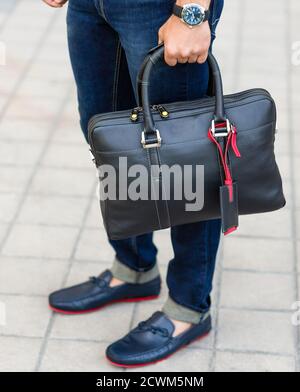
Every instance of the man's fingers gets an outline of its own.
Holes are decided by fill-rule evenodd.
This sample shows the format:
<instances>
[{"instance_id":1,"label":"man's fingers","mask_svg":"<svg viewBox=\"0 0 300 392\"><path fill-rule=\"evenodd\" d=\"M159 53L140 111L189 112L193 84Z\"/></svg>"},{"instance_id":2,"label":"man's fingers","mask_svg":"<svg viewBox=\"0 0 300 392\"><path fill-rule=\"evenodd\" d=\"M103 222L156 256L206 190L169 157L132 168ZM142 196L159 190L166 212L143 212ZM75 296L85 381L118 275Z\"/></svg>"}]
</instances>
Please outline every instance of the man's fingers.
<instances>
[{"instance_id":1,"label":"man's fingers","mask_svg":"<svg viewBox=\"0 0 300 392\"><path fill-rule=\"evenodd\" d=\"M201 64L205 63L205 60L206 62L208 56L208 52L207 52L203 54L199 56L198 55L197 62L197 63Z\"/></svg>"},{"instance_id":2,"label":"man's fingers","mask_svg":"<svg viewBox=\"0 0 300 392\"><path fill-rule=\"evenodd\" d=\"M173 46L165 42L165 54L164 52L165 61L169 66L174 66L178 63L184 64L185 63L197 63L202 64L207 60L208 52L207 50L203 50L203 48L196 47L190 48L192 49L179 47L179 48L174 45ZM159 43L163 42L163 35L160 29L159 34Z\"/></svg>"},{"instance_id":3,"label":"man's fingers","mask_svg":"<svg viewBox=\"0 0 300 392\"><path fill-rule=\"evenodd\" d=\"M196 63L198 58L198 56L196 55L191 55L190 57L189 55L188 62L191 63Z\"/></svg>"},{"instance_id":4,"label":"man's fingers","mask_svg":"<svg viewBox=\"0 0 300 392\"><path fill-rule=\"evenodd\" d=\"M175 66L177 63L177 59L173 57L169 57L169 56L165 54L165 62L170 66Z\"/></svg>"},{"instance_id":5,"label":"man's fingers","mask_svg":"<svg viewBox=\"0 0 300 392\"><path fill-rule=\"evenodd\" d=\"M183 64L188 62L189 58L187 57L180 57L177 59L178 63L179 63Z\"/></svg>"},{"instance_id":6,"label":"man's fingers","mask_svg":"<svg viewBox=\"0 0 300 392\"><path fill-rule=\"evenodd\" d=\"M176 49L177 48L169 47L169 46L165 44L165 50L164 54L165 60L166 63L171 66L175 66L177 63L178 57L178 53Z\"/></svg>"},{"instance_id":7,"label":"man's fingers","mask_svg":"<svg viewBox=\"0 0 300 392\"><path fill-rule=\"evenodd\" d=\"M163 41L163 33L161 28L158 33L158 44L161 44Z\"/></svg>"},{"instance_id":8,"label":"man's fingers","mask_svg":"<svg viewBox=\"0 0 300 392\"><path fill-rule=\"evenodd\" d=\"M68 1L66 0L67 1L62 0L43 0L43 2L50 6L54 8L60 8Z\"/></svg>"},{"instance_id":9,"label":"man's fingers","mask_svg":"<svg viewBox=\"0 0 300 392\"><path fill-rule=\"evenodd\" d=\"M53 0L44 0L42 1L51 7L56 8L61 8L62 6L62 5L57 3Z\"/></svg>"}]
</instances>

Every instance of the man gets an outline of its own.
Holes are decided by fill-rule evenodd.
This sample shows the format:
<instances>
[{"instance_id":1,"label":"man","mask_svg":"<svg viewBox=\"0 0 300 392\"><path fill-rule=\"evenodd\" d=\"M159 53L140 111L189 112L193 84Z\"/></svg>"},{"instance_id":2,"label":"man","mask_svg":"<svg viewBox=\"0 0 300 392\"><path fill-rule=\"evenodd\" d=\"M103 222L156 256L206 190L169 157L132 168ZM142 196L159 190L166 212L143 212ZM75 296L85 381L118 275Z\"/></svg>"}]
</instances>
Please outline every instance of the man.
<instances>
[{"instance_id":1,"label":"man","mask_svg":"<svg viewBox=\"0 0 300 392\"><path fill-rule=\"evenodd\" d=\"M150 97L152 104L200 98L207 93L209 73L206 60L223 6L223 0L193 0L193 5L187 0L176 0L69 0L67 23L70 56L77 86L81 126L86 138L88 120L97 113L133 108L136 104L135 82L139 68L148 51L160 42L165 42L165 62L157 65L151 81ZM169 263L167 281L170 295L162 309L140 324L128 334L107 348L107 357L113 364L125 367L144 365L162 360L190 342L207 334L211 330L210 305L210 294L220 233L220 219L173 227L170 232L175 256ZM151 234L110 242L117 254L112 268L81 284L52 293L49 298L51 309L63 313L80 313L98 309L113 302L151 300L159 295L161 282L156 262L157 249L153 243ZM68 0L42 0L49 5L58 8L63 6Z\"/></svg>"}]
</instances>

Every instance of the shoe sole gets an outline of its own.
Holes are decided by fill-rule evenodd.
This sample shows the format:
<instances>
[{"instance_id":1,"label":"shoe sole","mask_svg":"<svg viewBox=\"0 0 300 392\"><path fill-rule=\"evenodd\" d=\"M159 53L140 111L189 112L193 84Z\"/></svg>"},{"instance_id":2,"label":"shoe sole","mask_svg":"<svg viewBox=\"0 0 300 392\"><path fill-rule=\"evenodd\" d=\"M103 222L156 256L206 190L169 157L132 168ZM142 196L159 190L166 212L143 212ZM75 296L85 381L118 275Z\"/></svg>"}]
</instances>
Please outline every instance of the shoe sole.
<instances>
[{"instance_id":1,"label":"shoe sole","mask_svg":"<svg viewBox=\"0 0 300 392\"><path fill-rule=\"evenodd\" d=\"M136 364L128 365L117 363L112 361L106 356L107 361L112 365L117 367L128 368L135 368L142 367L159 363L170 358L172 356L178 352L194 342L201 340L208 336L211 330L209 330L209 331L194 339L182 346L172 353L162 358L155 361L151 362Z\"/></svg>"},{"instance_id":2,"label":"shoe sole","mask_svg":"<svg viewBox=\"0 0 300 392\"><path fill-rule=\"evenodd\" d=\"M100 310L112 304L116 303L120 303L124 302L128 303L133 302L139 302L158 299L159 295L156 295L152 296L144 297L130 298L124 299L111 301L106 304L102 305L99 307L91 309L78 311L72 311L64 310L57 308L54 307L50 305L49 304L49 308L54 312L67 315L75 315L89 313L95 312Z\"/></svg>"}]
</instances>

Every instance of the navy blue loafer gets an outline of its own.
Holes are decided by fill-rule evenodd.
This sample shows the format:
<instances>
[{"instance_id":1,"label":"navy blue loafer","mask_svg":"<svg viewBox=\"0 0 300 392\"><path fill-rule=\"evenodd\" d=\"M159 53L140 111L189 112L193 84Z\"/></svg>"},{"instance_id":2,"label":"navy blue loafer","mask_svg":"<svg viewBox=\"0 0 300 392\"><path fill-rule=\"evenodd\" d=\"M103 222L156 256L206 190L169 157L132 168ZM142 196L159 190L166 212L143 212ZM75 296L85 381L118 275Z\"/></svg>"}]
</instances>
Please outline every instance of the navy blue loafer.
<instances>
[{"instance_id":1,"label":"navy blue loafer","mask_svg":"<svg viewBox=\"0 0 300 392\"><path fill-rule=\"evenodd\" d=\"M53 311L66 314L77 314L95 311L98 310L107 305L118 302L135 302L147 300L151 300L157 298L160 292L161 280L159 276L149 282L141 284L132 284L126 283L113 287L109 286L110 282L113 277L111 271L107 270L97 277L91 277L89 281L51 293L49 297L49 306Z\"/></svg>"},{"instance_id":2,"label":"navy blue loafer","mask_svg":"<svg viewBox=\"0 0 300 392\"><path fill-rule=\"evenodd\" d=\"M173 338L174 326L171 320L162 312L156 312L147 320L142 322L124 337L109 346L106 351L107 359L114 365L127 368L142 366L153 364L167 358L183 347L187 345L193 341L201 338L208 334L211 329L211 318L209 314L204 315L203 319L197 324L193 324L189 329Z\"/></svg>"}]
</instances>

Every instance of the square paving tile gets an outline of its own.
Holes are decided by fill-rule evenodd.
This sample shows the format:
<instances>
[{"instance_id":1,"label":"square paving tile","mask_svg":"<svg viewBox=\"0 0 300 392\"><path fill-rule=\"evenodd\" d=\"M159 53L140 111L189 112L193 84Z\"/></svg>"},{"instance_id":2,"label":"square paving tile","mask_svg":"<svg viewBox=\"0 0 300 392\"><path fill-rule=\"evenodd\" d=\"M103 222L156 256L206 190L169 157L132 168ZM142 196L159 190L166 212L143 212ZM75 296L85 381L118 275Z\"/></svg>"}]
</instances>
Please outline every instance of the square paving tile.
<instances>
[{"instance_id":1,"label":"square paving tile","mask_svg":"<svg viewBox=\"0 0 300 392\"><path fill-rule=\"evenodd\" d=\"M100 209L100 206L98 198L95 197L92 202L90 208L87 219L86 218L85 226L88 228L94 228L98 229L100 228L104 228L103 221Z\"/></svg>"},{"instance_id":2,"label":"square paving tile","mask_svg":"<svg viewBox=\"0 0 300 392\"><path fill-rule=\"evenodd\" d=\"M4 192L19 193L24 190L32 172L32 169L29 167L13 167L7 166L5 167L1 167L0 172L0 192Z\"/></svg>"},{"instance_id":3,"label":"square paving tile","mask_svg":"<svg viewBox=\"0 0 300 392\"><path fill-rule=\"evenodd\" d=\"M115 367L109 364L105 357L105 350L107 345L102 343L58 340L50 340L45 353L40 370L46 372L59 372L63 370L65 372L122 372L123 369ZM57 355L58 351L61 355Z\"/></svg>"},{"instance_id":4,"label":"square paving tile","mask_svg":"<svg viewBox=\"0 0 300 392\"><path fill-rule=\"evenodd\" d=\"M295 362L293 357L261 354L241 353L217 352L216 359L216 366L215 371L218 372L295 372Z\"/></svg>"},{"instance_id":5,"label":"square paving tile","mask_svg":"<svg viewBox=\"0 0 300 392\"><path fill-rule=\"evenodd\" d=\"M0 336L0 343L1 347L0 354L0 366L1 372L33 372L35 368L35 364L37 360L41 343L41 339L23 338L10 337Z\"/></svg>"},{"instance_id":6,"label":"square paving tile","mask_svg":"<svg viewBox=\"0 0 300 392\"><path fill-rule=\"evenodd\" d=\"M18 218L18 223L35 224L60 225L73 226L80 226L82 222L89 199L85 197L70 197L72 196L61 197L41 195L28 195L23 206Z\"/></svg>"},{"instance_id":7,"label":"square paving tile","mask_svg":"<svg viewBox=\"0 0 300 392\"><path fill-rule=\"evenodd\" d=\"M183 372L191 372L200 373L209 371L209 366L211 358L211 351L207 350L189 349L187 348L179 351L165 361L161 361L156 364L141 368L133 369L128 369L129 373L132 372L166 372L170 373Z\"/></svg>"},{"instance_id":8,"label":"square paving tile","mask_svg":"<svg viewBox=\"0 0 300 392\"><path fill-rule=\"evenodd\" d=\"M228 271L224 271L222 275L221 290L221 297L220 302L221 306L232 307L262 309L271 310L269 309L289 311L294 300L294 278L293 274L283 275L276 273L271 274L267 273L240 272Z\"/></svg>"},{"instance_id":9,"label":"square paving tile","mask_svg":"<svg viewBox=\"0 0 300 392\"><path fill-rule=\"evenodd\" d=\"M19 201L20 201L20 196L15 194L7 193L0 193L0 207L1 205L0 212L0 222L9 223L13 218L17 210Z\"/></svg>"},{"instance_id":10,"label":"square paving tile","mask_svg":"<svg viewBox=\"0 0 300 392\"><path fill-rule=\"evenodd\" d=\"M94 169L95 167L92 161L89 151L88 145L83 144L79 145L57 144L52 143L46 153L43 160L42 164L45 166L57 167L62 168L89 168Z\"/></svg>"},{"instance_id":11,"label":"square paving tile","mask_svg":"<svg viewBox=\"0 0 300 392\"><path fill-rule=\"evenodd\" d=\"M86 171L80 170L81 171L66 169L40 168L37 172L34 178L30 191L33 193L39 193L49 195L85 196L89 196L95 181L95 171L91 170Z\"/></svg>"},{"instance_id":12,"label":"square paving tile","mask_svg":"<svg viewBox=\"0 0 300 392\"><path fill-rule=\"evenodd\" d=\"M56 314L51 334L51 338L57 338L102 341L110 343L124 336L129 330L134 304L121 303L119 304L114 304L95 312L79 315L72 315L72 316Z\"/></svg>"},{"instance_id":13,"label":"square paving tile","mask_svg":"<svg viewBox=\"0 0 300 392\"><path fill-rule=\"evenodd\" d=\"M50 226L22 225L15 225L8 238L4 246L3 253L4 255L25 257L26 256L39 257L62 258L66 259L70 257L73 249L78 232L77 228L65 228Z\"/></svg>"},{"instance_id":14,"label":"square paving tile","mask_svg":"<svg viewBox=\"0 0 300 392\"><path fill-rule=\"evenodd\" d=\"M115 256L115 253L112 248L108 241L106 233L103 229L84 229L80 238L75 256L75 259L84 260L92 260L106 262L112 262Z\"/></svg>"},{"instance_id":15,"label":"square paving tile","mask_svg":"<svg viewBox=\"0 0 300 392\"><path fill-rule=\"evenodd\" d=\"M21 295L0 295L0 301L5 305L6 319L6 324L0 327L0 335L13 335L29 337L43 337L47 327L50 315L46 298L42 297L33 297Z\"/></svg>"},{"instance_id":16,"label":"square paving tile","mask_svg":"<svg viewBox=\"0 0 300 392\"><path fill-rule=\"evenodd\" d=\"M20 141L44 141L48 137L50 129L49 122L44 120L38 121L32 121L24 119L19 119L12 117L6 117L1 120L0 126L0 139L10 140L11 142Z\"/></svg>"},{"instance_id":17,"label":"square paving tile","mask_svg":"<svg viewBox=\"0 0 300 392\"><path fill-rule=\"evenodd\" d=\"M2 257L0 260L0 294L40 295L47 296L53 291L60 287L67 270L67 262L60 260L48 260L42 261L38 259L8 258Z\"/></svg>"},{"instance_id":18,"label":"square paving tile","mask_svg":"<svg viewBox=\"0 0 300 392\"><path fill-rule=\"evenodd\" d=\"M291 216L291 212L288 208L284 208L277 211L261 214L249 215L240 217L240 221L238 230L231 236L244 236L265 237L285 239L286 238L290 239L292 235Z\"/></svg>"},{"instance_id":19,"label":"square paving tile","mask_svg":"<svg viewBox=\"0 0 300 392\"><path fill-rule=\"evenodd\" d=\"M232 268L259 271L284 272L291 272L293 269L294 258L293 260L293 244L291 240L272 239L246 238L236 237L227 237L223 243L224 252L223 257L223 266L226 268Z\"/></svg>"},{"instance_id":20,"label":"square paving tile","mask_svg":"<svg viewBox=\"0 0 300 392\"><path fill-rule=\"evenodd\" d=\"M24 142L0 141L0 164L6 165L21 166L31 166L37 163L38 160L43 148L43 143L30 141L31 142Z\"/></svg>"},{"instance_id":21,"label":"square paving tile","mask_svg":"<svg viewBox=\"0 0 300 392\"><path fill-rule=\"evenodd\" d=\"M168 229L166 230L162 230L154 233L154 242L158 249L158 253L157 258L161 264L167 265L172 258L174 257L174 254L171 242L170 234L170 230Z\"/></svg>"},{"instance_id":22,"label":"square paving tile","mask_svg":"<svg viewBox=\"0 0 300 392\"><path fill-rule=\"evenodd\" d=\"M294 354L294 336L295 330L291 323L291 313L286 313L242 310L230 310L220 309L219 314L217 348L235 350L282 354Z\"/></svg>"}]
</instances>

